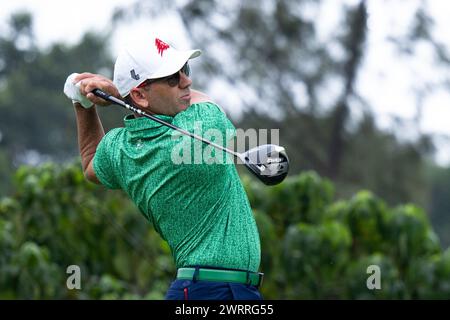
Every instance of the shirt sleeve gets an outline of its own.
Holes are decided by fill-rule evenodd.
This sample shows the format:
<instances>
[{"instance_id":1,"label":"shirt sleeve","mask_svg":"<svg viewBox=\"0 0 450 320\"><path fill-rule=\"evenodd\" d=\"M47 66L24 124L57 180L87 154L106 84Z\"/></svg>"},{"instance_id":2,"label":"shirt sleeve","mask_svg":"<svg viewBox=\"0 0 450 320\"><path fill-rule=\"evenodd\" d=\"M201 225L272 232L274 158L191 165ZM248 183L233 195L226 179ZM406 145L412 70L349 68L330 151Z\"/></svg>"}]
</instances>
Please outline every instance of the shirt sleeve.
<instances>
[{"instance_id":1,"label":"shirt sleeve","mask_svg":"<svg viewBox=\"0 0 450 320\"><path fill-rule=\"evenodd\" d=\"M115 145L117 138L119 133L122 128L117 128L108 132L102 139L98 145L94 156L93 165L94 170L95 174L100 182L106 187L110 189L119 189L121 188L119 179L116 177L120 176L114 163L115 163L114 159L116 150Z\"/></svg>"}]
</instances>

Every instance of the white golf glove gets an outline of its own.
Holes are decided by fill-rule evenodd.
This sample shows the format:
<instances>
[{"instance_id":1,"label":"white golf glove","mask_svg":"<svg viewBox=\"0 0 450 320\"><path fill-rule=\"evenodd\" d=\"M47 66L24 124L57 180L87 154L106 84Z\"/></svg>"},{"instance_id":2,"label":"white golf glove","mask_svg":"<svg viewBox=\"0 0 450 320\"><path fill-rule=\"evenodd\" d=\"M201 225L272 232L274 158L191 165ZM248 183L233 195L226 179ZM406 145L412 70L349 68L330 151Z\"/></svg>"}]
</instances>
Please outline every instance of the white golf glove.
<instances>
[{"instance_id":1,"label":"white golf glove","mask_svg":"<svg viewBox=\"0 0 450 320\"><path fill-rule=\"evenodd\" d=\"M80 82L75 83L75 82L74 78L79 74L77 73L71 73L66 80L64 87L64 92L67 97L72 100L73 103L78 102L85 108L89 108L93 106L94 105L90 100L85 97L87 96L82 95L79 89L80 88L79 86Z\"/></svg>"}]
</instances>

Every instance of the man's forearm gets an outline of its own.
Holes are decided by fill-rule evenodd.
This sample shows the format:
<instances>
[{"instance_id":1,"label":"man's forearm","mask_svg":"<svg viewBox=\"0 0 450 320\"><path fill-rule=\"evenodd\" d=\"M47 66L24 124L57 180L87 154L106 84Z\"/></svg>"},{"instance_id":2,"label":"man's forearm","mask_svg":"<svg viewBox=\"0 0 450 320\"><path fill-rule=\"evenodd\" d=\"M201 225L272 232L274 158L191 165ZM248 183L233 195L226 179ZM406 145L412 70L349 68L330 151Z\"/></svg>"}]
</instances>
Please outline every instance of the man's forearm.
<instances>
[{"instance_id":1,"label":"man's forearm","mask_svg":"<svg viewBox=\"0 0 450 320\"><path fill-rule=\"evenodd\" d=\"M86 170L88 166L95 154L97 146L105 134L102 124L96 110L95 106L88 109L83 108L79 103L75 103L74 106L77 120L78 140L79 149L82 163L83 171L87 171Z\"/></svg>"}]
</instances>

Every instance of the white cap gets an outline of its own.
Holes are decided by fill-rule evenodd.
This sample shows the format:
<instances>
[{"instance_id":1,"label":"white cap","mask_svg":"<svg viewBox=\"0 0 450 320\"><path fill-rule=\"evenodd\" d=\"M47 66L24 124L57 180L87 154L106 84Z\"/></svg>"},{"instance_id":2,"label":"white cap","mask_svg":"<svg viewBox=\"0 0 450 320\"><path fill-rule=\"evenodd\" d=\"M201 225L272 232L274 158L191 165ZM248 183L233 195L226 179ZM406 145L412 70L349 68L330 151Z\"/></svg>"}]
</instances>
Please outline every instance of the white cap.
<instances>
[{"instance_id":1,"label":"white cap","mask_svg":"<svg viewBox=\"0 0 450 320\"><path fill-rule=\"evenodd\" d=\"M113 81L119 92L122 97L128 95L131 89L139 85L148 79L155 79L171 75L179 71L188 60L197 57L201 54L200 50L179 51L155 36L151 36L146 42L136 42L123 48L116 60L114 68L114 77Z\"/></svg>"}]
</instances>

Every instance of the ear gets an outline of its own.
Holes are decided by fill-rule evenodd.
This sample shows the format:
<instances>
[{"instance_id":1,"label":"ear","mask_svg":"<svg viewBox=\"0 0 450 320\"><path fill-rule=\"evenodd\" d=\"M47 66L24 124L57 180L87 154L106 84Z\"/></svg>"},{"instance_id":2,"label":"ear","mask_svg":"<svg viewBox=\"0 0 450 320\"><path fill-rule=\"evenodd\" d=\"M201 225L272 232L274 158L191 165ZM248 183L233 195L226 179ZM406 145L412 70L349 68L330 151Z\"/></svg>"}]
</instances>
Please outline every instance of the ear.
<instances>
[{"instance_id":1,"label":"ear","mask_svg":"<svg viewBox=\"0 0 450 320\"><path fill-rule=\"evenodd\" d=\"M149 103L146 95L144 91L138 88L133 88L130 92L130 96L132 100L136 105L137 106L143 108L147 108L149 105Z\"/></svg>"}]
</instances>

